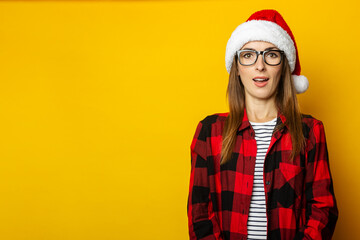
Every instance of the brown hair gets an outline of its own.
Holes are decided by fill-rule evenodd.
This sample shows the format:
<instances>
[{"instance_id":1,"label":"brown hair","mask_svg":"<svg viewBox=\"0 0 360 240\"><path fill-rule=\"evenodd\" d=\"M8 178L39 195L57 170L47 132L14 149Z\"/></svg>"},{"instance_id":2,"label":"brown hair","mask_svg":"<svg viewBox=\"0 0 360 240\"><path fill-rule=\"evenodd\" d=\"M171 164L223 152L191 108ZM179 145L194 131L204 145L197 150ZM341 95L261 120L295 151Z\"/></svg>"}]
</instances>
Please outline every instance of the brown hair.
<instances>
[{"instance_id":1,"label":"brown hair","mask_svg":"<svg viewBox=\"0 0 360 240\"><path fill-rule=\"evenodd\" d=\"M284 55L281 77L277 87L275 101L278 108L285 116L292 142L293 149L290 156L290 161L305 147L305 137L303 137L301 115L297 99L296 92L293 82L291 79L291 71L286 56ZM238 129L241 124L243 118L245 105L245 97L244 86L242 83L238 74L237 61L237 57L235 53L230 72L229 81L226 96L228 98L229 108L229 113L226 119L222 135L223 137L221 153L221 164L223 164L230 160L233 149L235 145ZM281 124L276 126L274 132L285 126L282 122Z\"/></svg>"}]
</instances>

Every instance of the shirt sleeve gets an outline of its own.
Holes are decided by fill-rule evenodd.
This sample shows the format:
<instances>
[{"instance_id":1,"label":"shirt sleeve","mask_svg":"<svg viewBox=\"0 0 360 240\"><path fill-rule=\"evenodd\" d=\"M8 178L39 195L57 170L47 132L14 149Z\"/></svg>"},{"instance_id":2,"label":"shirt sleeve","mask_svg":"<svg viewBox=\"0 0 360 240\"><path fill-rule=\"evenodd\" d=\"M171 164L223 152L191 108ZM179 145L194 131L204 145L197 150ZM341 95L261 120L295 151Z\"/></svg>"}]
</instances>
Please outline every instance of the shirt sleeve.
<instances>
[{"instance_id":1,"label":"shirt sleeve","mask_svg":"<svg viewBox=\"0 0 360 240\"><path fill-rule=\"evenodd\" d=\"M189 234L191 240L199 239L204 240L221 240L220 231L219 225L213 210L213 206L210 200L210 190L208 176L208 170L207 153L210 145L210 131L209 126L204 125L202 122L199 122L191 144L191 168L189 192L187 207Z\"/></svg>"},{"instance_id":2,"label":"shirt sleeve","mask_svg":"<svg viewBox=\"0 0 360 240\"><path fill-rule=\"evenodd\" d=\"M338 217L338 210L333 188L333 184L329 164L328 153L324 127L322 122L318 121L314 126L310 134L310 142L312 143L309 148L307 154L306 174L305 179L306 211L305 215L306 219L305 226L299 231L297 237L294 239L319 240L331 239L333 234Z\"/></svg>"}]
</instances>

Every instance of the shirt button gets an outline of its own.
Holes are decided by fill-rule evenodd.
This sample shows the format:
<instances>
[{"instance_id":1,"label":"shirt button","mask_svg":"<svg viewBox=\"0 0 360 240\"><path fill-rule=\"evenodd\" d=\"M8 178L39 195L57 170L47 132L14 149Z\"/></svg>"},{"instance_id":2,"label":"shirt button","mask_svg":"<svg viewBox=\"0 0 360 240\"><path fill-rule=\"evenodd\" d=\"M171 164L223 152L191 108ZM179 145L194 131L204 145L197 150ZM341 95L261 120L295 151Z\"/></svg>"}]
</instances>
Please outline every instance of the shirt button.
<instances>
[{"instance_id":1,"label":"shirt button","mask_svg":"<svg viewBox=\"0 0 360 240\"><path fill-rule=\"evenodd\" d=\"M270 182L268 181L266 181L266 185L270 185Z\"/></svg>"}]
</instances>

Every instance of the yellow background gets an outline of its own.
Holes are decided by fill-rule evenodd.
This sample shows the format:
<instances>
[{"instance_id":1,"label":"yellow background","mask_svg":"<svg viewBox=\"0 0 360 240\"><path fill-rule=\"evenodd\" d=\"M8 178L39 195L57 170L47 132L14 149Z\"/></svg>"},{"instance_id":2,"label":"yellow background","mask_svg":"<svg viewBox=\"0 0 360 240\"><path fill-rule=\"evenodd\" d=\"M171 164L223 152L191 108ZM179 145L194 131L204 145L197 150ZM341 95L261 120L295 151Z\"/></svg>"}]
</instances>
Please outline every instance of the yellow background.
<instances>
[{"instance_id":1,"label":"yellow background","mask_svg":"<svg viewBox=\"0 0 360 240\"><path fill-rule=\"evenodd\" d=\"M186 209L190 168L190 145L197 123L207 115L228 110L225 95L228 78L224 62L225 46L232 31L255 11L266 8L275 8L281 13L294 33L298 46L303 75L308 76L310 87L306 93L298 95L302 111L324 121L336 196L340 213L334 239L360 239L359 222L360 204L359 109L359 34L358 5L353 1L259 1L30 1L0 2L0 240L109 239L188 239Z\"/></svg>"}]
</instances>

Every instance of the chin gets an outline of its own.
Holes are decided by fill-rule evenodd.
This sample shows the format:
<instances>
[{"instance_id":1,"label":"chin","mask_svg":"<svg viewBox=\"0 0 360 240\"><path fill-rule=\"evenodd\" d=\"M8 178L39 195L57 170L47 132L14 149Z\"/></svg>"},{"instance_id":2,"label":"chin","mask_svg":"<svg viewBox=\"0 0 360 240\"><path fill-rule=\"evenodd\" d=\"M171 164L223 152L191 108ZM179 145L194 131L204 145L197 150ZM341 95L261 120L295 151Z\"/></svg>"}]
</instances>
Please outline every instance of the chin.
<instances>
[{"instance_id":1,"label":"chin","mask_svg":"<svg viewBox=\"0 0 360 240\"><path fill-rule=\"evenodd\" d=\"M272 97L273 95L274 94L268 91L265 92L259 92L256 94L255 92L254 97L255 97L259 99L268 99Z\"/></svg>"}]
</instances>

